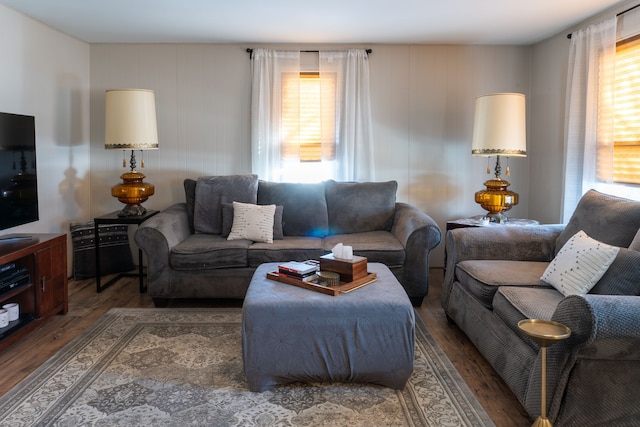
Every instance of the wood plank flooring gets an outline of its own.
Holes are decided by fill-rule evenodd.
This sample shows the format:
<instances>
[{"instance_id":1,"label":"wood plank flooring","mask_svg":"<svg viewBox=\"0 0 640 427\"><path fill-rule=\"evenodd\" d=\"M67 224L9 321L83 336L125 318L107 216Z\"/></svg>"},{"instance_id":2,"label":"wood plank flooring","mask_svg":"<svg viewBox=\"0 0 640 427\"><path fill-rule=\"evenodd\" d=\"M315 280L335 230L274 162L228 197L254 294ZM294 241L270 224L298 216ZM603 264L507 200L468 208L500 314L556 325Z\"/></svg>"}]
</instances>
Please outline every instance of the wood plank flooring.
<instances>
[{"instance_id":1,"label":"wood plank flooring","mask_svg":"<svg viewBox=\"0 0 640 427\"><path fill-rule=\"evenodd\" d=\"M4 394L78 335L112 307L131 307L136 308L153 307L153 303L148 294L139 294L137 278L124 277L98 295L94 280L69 280L69 312L65 315L57 315L0 353L0 396ZM431 288L428 296L417 311L424 321L430 331L492 419L497 427L521 427L530 426L532 422L511 391L484 359L462 332L454 325L449 324L440 305L440 294L442 275L442 269L431 269ZM218 307L241 306L241 302L232 300L187 300L169 306L192 307Z\"/></svg>"},{"instance_id":2,"label":"wood plank flooring","mask_svg":"<svg viewBox=\"0 0 640 427\"><path fill-rule=\"evenodd\" d=\"M488 363L462 331L455 325L448 322L440 303L440 298L443 273L443 269L430 269L430 286L429 293L417 311L429 330L490 417L497 427L529 427L533 422L510 389Z\"/></svg>"}]
</instances>

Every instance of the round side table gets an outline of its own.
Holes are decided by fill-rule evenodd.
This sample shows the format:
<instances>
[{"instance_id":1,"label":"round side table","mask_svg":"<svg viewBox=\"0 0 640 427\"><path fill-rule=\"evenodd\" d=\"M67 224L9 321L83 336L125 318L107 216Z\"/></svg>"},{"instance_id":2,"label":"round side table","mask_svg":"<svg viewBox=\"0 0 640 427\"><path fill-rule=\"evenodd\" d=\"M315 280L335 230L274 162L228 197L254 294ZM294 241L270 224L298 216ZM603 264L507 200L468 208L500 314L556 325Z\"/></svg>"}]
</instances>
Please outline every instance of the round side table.
<instances>
[{"instance_id":1,"label":"round side table","mask_svg":"<svg viewBox=\"0 0 640 427\"><path fill-rule=\"evenodd\" d=\"M458 228L474 227L519 226L526 226L539 225L538 221L530 219L511 218L506 222L499 223L495 222L483 221L483 216L472 216L474 217L455 219L457 220L451 220L447 222L447 230Z\"/></svg>"},{"instance_id":2,"label":"round side table","mask_svg":"<svg viewBox=\"0 0 640 427\"><path fill-rule=\"evenodd\" d=\"M548 320L534 319L526 319L518 322L518 327L535 341L541 348L542 364L541 375L541 414L532 425L532 427L552 427L552 424L546 416L546 348L570 336L571 330L566 326L560 323Z\"/></svg>"}]
</instances>

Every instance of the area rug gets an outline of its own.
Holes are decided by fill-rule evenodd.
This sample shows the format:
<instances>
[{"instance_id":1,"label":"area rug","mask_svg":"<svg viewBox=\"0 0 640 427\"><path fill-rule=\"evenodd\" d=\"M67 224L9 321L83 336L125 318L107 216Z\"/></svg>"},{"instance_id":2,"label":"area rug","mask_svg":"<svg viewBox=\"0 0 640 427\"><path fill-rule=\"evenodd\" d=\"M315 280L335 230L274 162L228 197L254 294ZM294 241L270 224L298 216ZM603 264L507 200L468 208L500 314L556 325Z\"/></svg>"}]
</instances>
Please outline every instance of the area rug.
<instances>
[{"instance_id":1,"label":"area rug","mask_svg":"<svg viewBox=\"0 0 640 427\"><path fill-rule=\"evenodd\" d=\"M5 426L365 426L488 426L494 425L416 314L416 346L414 371L404 391L366 384L328 383L296 384L276 387L273 391L254 393L249 391L243 374L241 344L241 308L209 309L131 309L117 308L111 310L82 334L0 399L0 425Z\"/></svg>"}]
</instances>

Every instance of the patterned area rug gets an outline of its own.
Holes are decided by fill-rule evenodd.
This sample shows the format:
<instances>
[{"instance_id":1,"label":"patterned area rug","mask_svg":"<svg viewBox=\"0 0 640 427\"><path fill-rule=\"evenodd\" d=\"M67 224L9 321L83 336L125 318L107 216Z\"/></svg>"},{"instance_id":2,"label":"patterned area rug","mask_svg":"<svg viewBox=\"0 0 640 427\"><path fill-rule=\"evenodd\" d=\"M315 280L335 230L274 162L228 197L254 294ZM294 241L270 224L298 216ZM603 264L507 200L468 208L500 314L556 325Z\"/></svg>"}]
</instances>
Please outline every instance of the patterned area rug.
<instances>
[{"instance_id":1,"label":"patterned area rug","mask_svg":"<svg viewBox=\"0 0 640 427\"><path fill-rule=\"evenodd\" d=\"M413 373L404 391L398 391L374 385L334 383L297 384L278 387L271 391L256 394L249 391L243 374L241 348L241 308L221 309L112 309L90 328L0 399L0 425L5 426L346 426L488 426L494 425L431 336L417 314L415 363Z\"/></svg>"}]
</instances>

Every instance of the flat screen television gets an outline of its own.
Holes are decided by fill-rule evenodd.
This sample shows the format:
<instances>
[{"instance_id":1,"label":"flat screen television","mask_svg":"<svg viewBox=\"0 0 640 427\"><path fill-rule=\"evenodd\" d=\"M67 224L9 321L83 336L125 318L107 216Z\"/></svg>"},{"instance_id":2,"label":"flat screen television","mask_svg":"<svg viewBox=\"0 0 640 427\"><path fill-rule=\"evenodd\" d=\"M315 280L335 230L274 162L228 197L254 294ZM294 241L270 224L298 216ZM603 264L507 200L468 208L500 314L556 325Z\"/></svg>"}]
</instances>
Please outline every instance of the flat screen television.
<instances>
[{"instance_id":1,"label":"flat screen television","mask_svg":"<svg viewBox=\"0 0 640 427\"><path fill-rule=\"evenodd\" d=\"M0 230L36 221L39 219L37 186L35 128L35 120L33 116L5 113L0 113Z\"/></svg>"}]
</instances>

